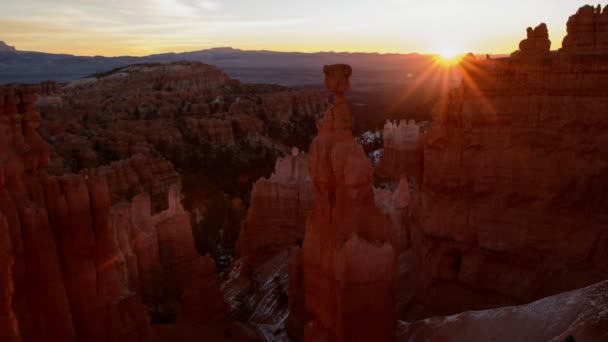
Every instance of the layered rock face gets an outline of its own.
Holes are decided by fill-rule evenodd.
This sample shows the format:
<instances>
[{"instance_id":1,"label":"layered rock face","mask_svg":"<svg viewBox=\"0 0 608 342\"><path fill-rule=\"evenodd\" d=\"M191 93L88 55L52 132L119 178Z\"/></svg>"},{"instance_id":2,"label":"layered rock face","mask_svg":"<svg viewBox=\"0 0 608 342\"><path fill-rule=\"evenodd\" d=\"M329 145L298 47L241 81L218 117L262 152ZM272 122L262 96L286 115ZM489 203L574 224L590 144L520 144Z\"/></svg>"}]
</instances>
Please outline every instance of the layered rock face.
<instances>
[{"instance_id":1,"label":"layered rock face","mask_svg":"<svg viewBox=\"0 0 608 342\"><path fill-rule=\"evenodd\" d=\"M315 203L308 218L301 258L303 275L289 275L295 279L302 276L305 306L312 317L304 332L306 341L388 341L394 339L394 294L396 275L395 253L391 244L391 230L389 220L375 205L372 185L373 169L361 146L357 144L351 133L351 116L345 101L344 92L348 89L351 69L348 65L333 65L324 68L326 85L334 94L334 105L325 114L324 118L318 122L319 134L312 143L309 158L309 172L314 186Z\"/></svg>"},{"instance_id":2,"label":"layered rock face","mask_svg":"<svg viewBox=\"0 0 608 342\"><path fill-rule=\"evenodd\" d=\"M589 285L608 278L608 217L606 213L608 182L608 118L605 114L608 103L608 56L601 47L594 50L557 52L540 59L499 59L479 61L469 57L462 63L464 83L441 102L437 111L434 124L427 136L424 155L424 184L416 202L417 209L412 229L412 244L416 278L417 295L405 317L419 317L529 302L548 295ZM575 18L587 12L584 8Z\"/></svg>"},{"instance_id":3,"label":"layered rock face","mask_svg":"<svg viewBox=\"0 0 608 342\"><path fill-rule=\"evenodd\" d=\"M603 53L608 53L608 5L602 9L600 5L595 8L589 4L580 8L577 13L571 16L567 23L567 34L563 41L562 51L566 52L583 53L589 53L593 54L599 51Z\"/></svg>"},{"instance_id":4,"label":"layered rock face","mask_svg":"<svg viewBox=\"0 0 608 342\"><path fill-rule=\"evenodd\" d=\"M553 342L570 341L604 341L608 339L608 282L603 282L596 285L546 298L527 305L501 308L484 311L467 312L449 317L438 317L412 323L401 323L398 335L398 340L417 342L418 341L453 341L457 342L478 341L495 341L499 342L520 341L549 341Z\"/></svg>"},{"instance_id":5,"label":"layered rock face","mask_svg":"<svg viewBox=\"0 0 608 342\"><path fill-rule=\"evenodd\" d=\"M314 202L314 198L312 186L308 172L308 156L295 148L291 155L277 161L274 172L269 179L260 179L254 184L251 197L251 204L246 218L242 225L237 246L237 250L242 261L244 268L253 268L260 265L266 260L286 248L301 245L304 239L304 234L306 218Z\"/></svg>"},{"instance_id":6,"label":"layered rock face","mask_svg":"<svg viewBox=\"0 0 608 342\"><path fill-rule=\"evenodd\" d=\"M376 171L378 176L399 180L402 175L418 176L421 168L420 162L421 156L420 146L421 142L420 126L416 124L413 120L408 121L402 120L399 123L387 122L384 127L383 136L384 140L383 149L383 155Z\"/></svg>"},{"instance_id":7,"label":"layered rock face","mask_svg":"<svg viewBox=\"0 0 608 342\"><path fill-rule=\"evenodd\" d=\"M49 176L44 172L50 157L50 149L36 131L40 117L34 108L35 98L33 89L0 88L0 152L0 235L11 238L2 239L0 253L0 304L3 308L0 320L2 341L152 341L149 312L154 316L159 311L178 314L178 322L186 327L213 323L224 319L227 311L221 296L211 260L199 257L194 247L189 215L181 206L181 180L168 161L158 158L137 157L101 168L85 170L80 174ZM180 304L187 299L187 305Z\"/></svg>"}]
</instances>

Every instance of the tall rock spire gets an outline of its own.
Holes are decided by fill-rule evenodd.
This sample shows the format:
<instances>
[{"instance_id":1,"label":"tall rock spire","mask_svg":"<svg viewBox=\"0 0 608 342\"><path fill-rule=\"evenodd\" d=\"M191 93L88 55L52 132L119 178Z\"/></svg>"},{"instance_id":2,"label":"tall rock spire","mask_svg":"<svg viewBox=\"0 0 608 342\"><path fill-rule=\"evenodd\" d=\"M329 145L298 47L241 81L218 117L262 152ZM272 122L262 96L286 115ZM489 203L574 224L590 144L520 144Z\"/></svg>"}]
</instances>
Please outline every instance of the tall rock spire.
<instances>
[{"instance_id":1,"label":"tall rock spire","mask_svg":"<svg viewBox=\"0 0 608 342\"><path fill-rule=\"evenodd\" d=\"M396 266L395 255L390 239L391 233L389 220L375 205L373 190L373 169L362 148L354 139L351 132L351 115L344 96L350 85L349 81L352 71L351 66L339 64L324 67L326 87L334 94L334 104L318 123L319 134L312 142L309 159L309 170L315 193L315 204L308 218L303 249L303 265L305 300L306 307L312 317L305 330L305 340L310 341L385 341L394 340L394 299Z\"/></svg>"}]
</instances>

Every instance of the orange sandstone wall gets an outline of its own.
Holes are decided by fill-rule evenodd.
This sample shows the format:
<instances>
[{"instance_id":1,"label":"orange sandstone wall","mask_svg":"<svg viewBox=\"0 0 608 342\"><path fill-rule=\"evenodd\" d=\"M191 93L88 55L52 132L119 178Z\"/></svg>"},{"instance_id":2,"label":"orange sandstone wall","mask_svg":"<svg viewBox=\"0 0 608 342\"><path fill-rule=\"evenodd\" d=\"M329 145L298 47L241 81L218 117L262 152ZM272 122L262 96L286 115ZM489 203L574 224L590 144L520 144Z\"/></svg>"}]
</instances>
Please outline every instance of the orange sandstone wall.
<instances>
[{"instance_id":1,"label":"orange sandstone wall","mask_svg":"<svg viewBox=\"0 0 608 342\"><path fill-rule=\"evenodd\" d=\"M424 183L416 202L417 209L412 229L413 256L417 277L417 299L410 304L409 317L434 315L526 302L559 292L589 285L608 277L608 217L606 213L608 186L608 55L602 47L574 48L581 35L602 35L576 28L589 20L589 9L583 9L569 21L569 32L562 51L545 54L518 52L511 58L479 61L468 57L462 64L463 84L452 92L438 107L434 124L427 135L424 156ZM606 16L605 10L590 17L600 21Z\"/></svg>"}]
</instances>

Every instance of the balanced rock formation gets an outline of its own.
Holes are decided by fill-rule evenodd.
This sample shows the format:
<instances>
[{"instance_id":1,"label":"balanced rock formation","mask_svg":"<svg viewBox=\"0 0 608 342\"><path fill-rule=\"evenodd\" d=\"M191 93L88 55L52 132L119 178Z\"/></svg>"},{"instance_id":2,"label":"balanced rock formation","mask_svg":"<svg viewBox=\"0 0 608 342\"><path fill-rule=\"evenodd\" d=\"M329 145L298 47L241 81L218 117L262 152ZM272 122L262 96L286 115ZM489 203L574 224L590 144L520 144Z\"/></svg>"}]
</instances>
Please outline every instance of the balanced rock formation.
<instances>
[{"instance_id":1,"label":"balanced rock formation","mask_svg":"<svg viewBox=\"0 0 608 342\"><path fill-rule=\"evenodd\" d=\"M452 341L456 342L483 341L509 342L514 341L550 341L554 342L569 341L608 341L608 280L596 285L546 298L527 305L508 307L482 311L467 312L453 316L432 318L412 323L401 323L397 340L414 342L423 341L427 342Z\"/></svg>"},{"instance_id":2,"label":"balanced rock formation","mask_svg":"<svg viewBox=\"0 0 608 342\"><path fill-rule=\"evenodd\" d=\"M269 179L260 179L254 184L251 196L251 204L246 218L242 225L237 246L237 250L242 261L243 267L248 269L260 265L266 260L286 248L301 245L304 239L305 222L314 201L312 186L308 172L308 156L304 153L299 153L299 149L295 148L290 155L277 161L274 172Z\"/></svg>"},{"instance_id":3,"label":"balanced rock formation","mask_svg":"<svg viewBox=\"0 0 608 342\"><path fill-rule=\"evenodd\" d=\"M589 4L580 8L577 13L571 16L567 23L567 34L564 38L562 45L562 50L566 52L583 53L596 53L599 51L608 52L608 5L603 8L599 5L595 8Z\"/></svg>"},{"instance_id":4,"label":"balanced rock formation","mask_svg":"<svg viewBox=\"0 0 608 342\"><path fill-rule=\"evenodd\" d=\"M227 307L222 298L213 268L213 261L206 257L199 257L194 247L189 215L181 205L181 181L171 164L164 160L139 157L96 169L83 170L80 174L49 176L44 169L49 165L50 149L36 132L40 117L34 107L36 100L33 88L0 88L0 193L0 266L0 306L0 336L7 341L150 341L153 337L150 324L158 311L178 315L178 323L186 327L215 323L226 319Z\"/></svg>"},{"instance_id":5,"label":"balanced rock formation","mask_svg":"<svg viewBox=\"0 0 608 342\"><path fill-rule=\"evenodd\" d=\"M451 314L468 310L526 303L549 295L586 286L608 278L608 218L605 213L608 202L608 143L608 118L605 114L608 103L608 54L603 48L585 51L585 59L570 52L559 51L542 60L509 58L481 60L469 57L462 62L463 83L438 105L434 123L427 136L424 153L424 178L421 191L417 194L412 232L412 260L417 280L406 289L417 291L405 317L412 318Z\"/></svg>"},{"instance_id":6,"label":"balanced rock formation","mask_svg":"<svg viewBox=\"0 0 608 342\"><path fill-rule=\"evenodd\" d=\"M387 122L384 127L383 136L383 155L376 171L378 176L398 180L404 175L418 176L420 172L420 160L421 150L420 152L421 127L412 120L406 121L402 120L397 123Z\"/></svg>"},{"instance_id":7,"label":"balanced rock formation","mask_svg":"<svg viewBox=\"0 0 608 342\"><path fill-rule=\"evenodd\" d=\"M535 28L527 27L527 38L521 41L519 45L519 50L513 53L511 57L518 58L533 58L544 57L550 53L551 41L550 41L547 27L545 23L542 23Z\"/></svg>"},{"instance_id":8,"label":"balanced rock formation","mask_svg":"<svg viewBox=\"0 0 608 342\"><path fill-rule=\"evenodd\" d=\"M372 167L361 146L357 144L351 133L351 116L343 94L349 87L349 78L353 70L347 65L333 65L324 67L326 87L334 93L334 104L318 123L319 134L312 143L309 158L309 172L314 186L315 203L308 218L302 252L303 289L306 308L312 320L307 323L304 334L307 341L389 341L394 339L395 324L394 307L396 272L396 257L391 242L391 230L389 220L375 205L372 183L373 175Z\"/></svg>"}]
</instances>

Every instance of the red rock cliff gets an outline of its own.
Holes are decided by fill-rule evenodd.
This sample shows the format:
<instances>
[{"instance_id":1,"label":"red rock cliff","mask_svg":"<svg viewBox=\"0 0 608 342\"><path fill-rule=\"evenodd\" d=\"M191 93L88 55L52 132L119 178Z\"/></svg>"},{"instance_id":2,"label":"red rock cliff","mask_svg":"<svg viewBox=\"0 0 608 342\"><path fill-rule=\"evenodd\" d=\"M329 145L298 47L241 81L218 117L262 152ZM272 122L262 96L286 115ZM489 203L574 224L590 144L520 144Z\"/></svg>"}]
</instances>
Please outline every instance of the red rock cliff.
<instances>
[{"instance_id":1,"label":"red rock cliff","mask_svg":"<svg viewBox=\"0 0 608 342\"><path fill-rule=\"evenodd\" d=\"M477 61L472 56L463 61L463 83L438 106L434 124L427 136L424 157L424 184L417 201L416 219L412 227L413 246L418 288L417 301L410 308L411 317L528 302L555 293L585 286L608 278L608 217L606 213L608 182L608 118L605 114L608 107L608 53L600 46L583 50L571 49L564 43L564 50L541 58L512 58ZM582 19L602 17L584 8L569 21L569 35L576 36Z\"/></svg>"},{"instance_id":2,"label":"red rock cliff","mask_svg":"<svg viewBox=\"0 0 608 342\"><path fill-rule=\"evenodd\" d=\"M567 23L567 34L563 41L562 51L566 52L587 53L595 54L599 51L604 53L608 52L608 5L602 9L600 5L595 8L589 4L580 8L577 13L571 16Z\"/></svg>"}]
</instances>

